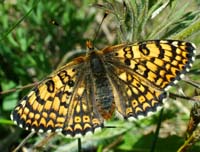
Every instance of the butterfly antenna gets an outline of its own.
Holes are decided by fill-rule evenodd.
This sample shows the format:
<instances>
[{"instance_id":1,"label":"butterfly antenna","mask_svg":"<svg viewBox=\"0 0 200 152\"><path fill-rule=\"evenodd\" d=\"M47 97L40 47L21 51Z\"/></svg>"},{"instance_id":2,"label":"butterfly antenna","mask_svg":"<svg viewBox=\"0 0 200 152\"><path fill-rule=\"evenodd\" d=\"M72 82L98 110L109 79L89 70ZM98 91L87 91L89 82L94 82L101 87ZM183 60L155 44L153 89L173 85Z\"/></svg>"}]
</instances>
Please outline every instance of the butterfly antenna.
<instances>
[{"instance_id":1,"label":"butterfly antenna","mask_svg":"<svg viewBox=\"0 0 200 152\"><path fill-rule=\"evenodd\" d=\"M104 15L100 24L99 25L99 26L96 31L94 37L93 44L95 44L96 39L98 35L103 22L106 17L107 17L109 13L108 9L107 11L105 11Z\"/></svg>"}]
</instances>

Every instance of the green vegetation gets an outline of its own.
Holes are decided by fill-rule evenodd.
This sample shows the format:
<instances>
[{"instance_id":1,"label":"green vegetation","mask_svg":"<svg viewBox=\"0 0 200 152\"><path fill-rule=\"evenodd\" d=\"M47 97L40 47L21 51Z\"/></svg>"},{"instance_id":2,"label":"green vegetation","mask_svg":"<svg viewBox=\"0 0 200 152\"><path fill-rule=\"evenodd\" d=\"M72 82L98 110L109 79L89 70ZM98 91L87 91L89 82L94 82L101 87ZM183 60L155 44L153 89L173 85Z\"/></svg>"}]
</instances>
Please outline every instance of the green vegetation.
<instances>
[{"instance_id":1,"label":"green vegetation","mask_svg":"<svg viewBox=\"0 0 200 152\"><path fill-rule=\"evenodd\" d=\"M69 53L73 53L73 57L85 52L85 42L89 39L93 40L99 25L103 17L104 12L108 12L108 17L104 20L96 39L95 40L95 47L100 48L124 42L134 42L152 39L176 39L189 41L195 43L198 49L200 45L200 4L198 0L187 1L175 0L171 0L167 1L163 0L127 0L121 1L109 0L103 3L89 0L83 1L79 0L73 1L64 0L60 1L28 0L12 0L0 2L0 91L0 151L11 151L20 144L30 132L25 131L14 125L10 119L11 110L15 107L17 103L30 89L25 86L41 80L59 66L73 58ZM119 151L123 152L127 151L144 152L150 151L163 152L177 151L180 146L184 143L187 125L189 118L189 112L192 106L191 101L179 99L168 99L166 104L164 110L146 119L135 122L127 122L114 119L108 122L108 126L116 126L116 128L107 128L91 137L81 139L83 151ZM77 139L68 139L62 136L57 135L52 138L46 144L40 142L49 139L45 134L37 134L26 140L25 144L22 148L34 149L35 148L39 151L78 151ZM200 92L198 86L193 86L188 83L181 81L178 85L172 88L170 92L182 95L178 90L182 90L187 97L199 96ZM200 61L198 55L193 67L187 76L189 82L200 83L199 73ZM190 150L199 152L200 144L196 143ZM161 121L161 126L156 129L160 129L159 134L154 132ZM200 54L199 48L196 54ZM59 24L53 24L54 21Z\"/></svg>"}]
</instances>

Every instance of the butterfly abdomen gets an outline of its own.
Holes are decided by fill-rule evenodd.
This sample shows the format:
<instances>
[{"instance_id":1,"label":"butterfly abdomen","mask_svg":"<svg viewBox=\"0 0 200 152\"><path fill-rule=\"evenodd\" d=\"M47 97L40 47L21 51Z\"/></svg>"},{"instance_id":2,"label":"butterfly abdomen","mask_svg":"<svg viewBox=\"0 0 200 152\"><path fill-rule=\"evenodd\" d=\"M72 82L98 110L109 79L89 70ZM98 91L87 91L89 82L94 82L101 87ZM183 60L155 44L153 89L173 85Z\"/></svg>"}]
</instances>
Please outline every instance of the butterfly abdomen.
<instances>
[{"instance_id":1,"label":"butterfly abdomen","mask_svg":"<svg viewBox=\"0 0 200 152\"><path fill-rule=\"evenodd\" d=\"M96 52L91 52L90 60L91 72L93 83L95 98L96 101L95 102L99 112L104 119L108 119L111 118L115 108L114 99L113 90L111 86L110 82L106 73L107 73L105 68L103 62L100 57Z\"/></svg>"}]
</instances>

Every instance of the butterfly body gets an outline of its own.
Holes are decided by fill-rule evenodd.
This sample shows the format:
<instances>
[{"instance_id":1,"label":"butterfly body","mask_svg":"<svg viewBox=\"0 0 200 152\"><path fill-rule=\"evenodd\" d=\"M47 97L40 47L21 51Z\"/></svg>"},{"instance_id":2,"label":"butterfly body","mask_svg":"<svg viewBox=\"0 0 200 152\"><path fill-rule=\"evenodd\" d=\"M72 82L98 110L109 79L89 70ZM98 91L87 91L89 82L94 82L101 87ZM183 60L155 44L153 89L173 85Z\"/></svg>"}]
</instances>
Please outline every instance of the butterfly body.
<instances>
[{"instance_id":1,"label":"butterfly body","mask_svg":"<svg viewBox=\"0 0 200 152\"><path fill-rule=\"evenodd\" d=\"M97 51L93 51L95 52L90 53L90 67L91 71L90 76L91 74L91 79L93 86L94 93L95 103L97 107L99 112L104 119L109 119L114 111L114 106L115 106L114 102L114 98L112 86L111 86L108 75L106 74L108 73L105 66L104 66L105 64L102 59L101 54L100 55Z\"/></svg>"},{"instance_id":2,"label":"butterfly body","mask_svg":"<svg viewBox=\"0 0 200 152\"><path fill-rule=\"evenodd\" d=\"M156 111L163 105L162 101L166 96L166 90L171 86L178 82L187 71L191 68L195 55L195 47L192 43L174 40L154 40L130 44L121 44L107 47L101 50L95 50L90 43L86 44L89 50L85 56L78 57L51 74L38 85L26 96L25 96L15 108L11 115L12 120L19 126L28 130L43 132L62 132L64 135L75 136L85 135L94 132L97 128L102 128L104 124L104 120L110 119L115 111L120 114L123 118L133 120L147 116L151 113Z\"/></svg>"}]
</instances>

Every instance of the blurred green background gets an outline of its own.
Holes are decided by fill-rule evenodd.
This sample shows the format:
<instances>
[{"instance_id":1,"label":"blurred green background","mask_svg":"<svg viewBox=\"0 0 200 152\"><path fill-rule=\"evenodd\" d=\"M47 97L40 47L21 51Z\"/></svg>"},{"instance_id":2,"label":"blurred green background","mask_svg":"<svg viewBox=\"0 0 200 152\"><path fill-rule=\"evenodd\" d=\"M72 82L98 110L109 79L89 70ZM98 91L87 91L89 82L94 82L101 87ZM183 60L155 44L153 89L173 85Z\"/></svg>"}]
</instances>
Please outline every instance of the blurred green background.
<instances>
[{"instance_id":1,"label":"blurred green background","mask_svg":"<svg viewBox=\"0 0 200 152\"><path fill-rule=\"evenodd\" d=\"M19 128L10 121L10 113L19 101L30 89L23 86L39 81L56 69L57 67L66 63L74 57L84 53L86 48L85 43L88 39L94 40L95 35L101 22L105 12L108 12L108 16L103 22L94 44L96 48L101 49L108 46L125 42L134 42L152 39L177 39L189 41L195 43L197 47L197 58L192 69L187 75L188 81L192 81L195 83L200 83L199 73L200 63L199 57L200 37L200 0L183 1L179 0L123 0L96 1L88 0L83 1L79 0L71 1L67 0L55 1L33 0L1 0L0 3L0 99L0 151L11 151L22 142L29 132ZM146 152L150 151L163 152L168 152L177 151L180 146L184 143L186 129L189 118L189 113L192 106L192 101L177 99L168 99L162 114L158 113L150 117L135 123L120 121L114 118L107 125L117 126L114 129L108 128L97 134L91 137L82 138L82 151L117 151ZM77 139L68 139L59 135L55 136L42 146L38 146L41 141L47 138L45 134L36 134L25 142L20 151L32 150L41 151L78 151ZM170 92L183 95L190 97L199 96L200 91L198 87L192 86L182 80L178 85L172 88ZM189 151L200 151L200 144L196 143ZM159 135L155 133L156 127L161 122Z\"/></svg>"}]
</instances>

